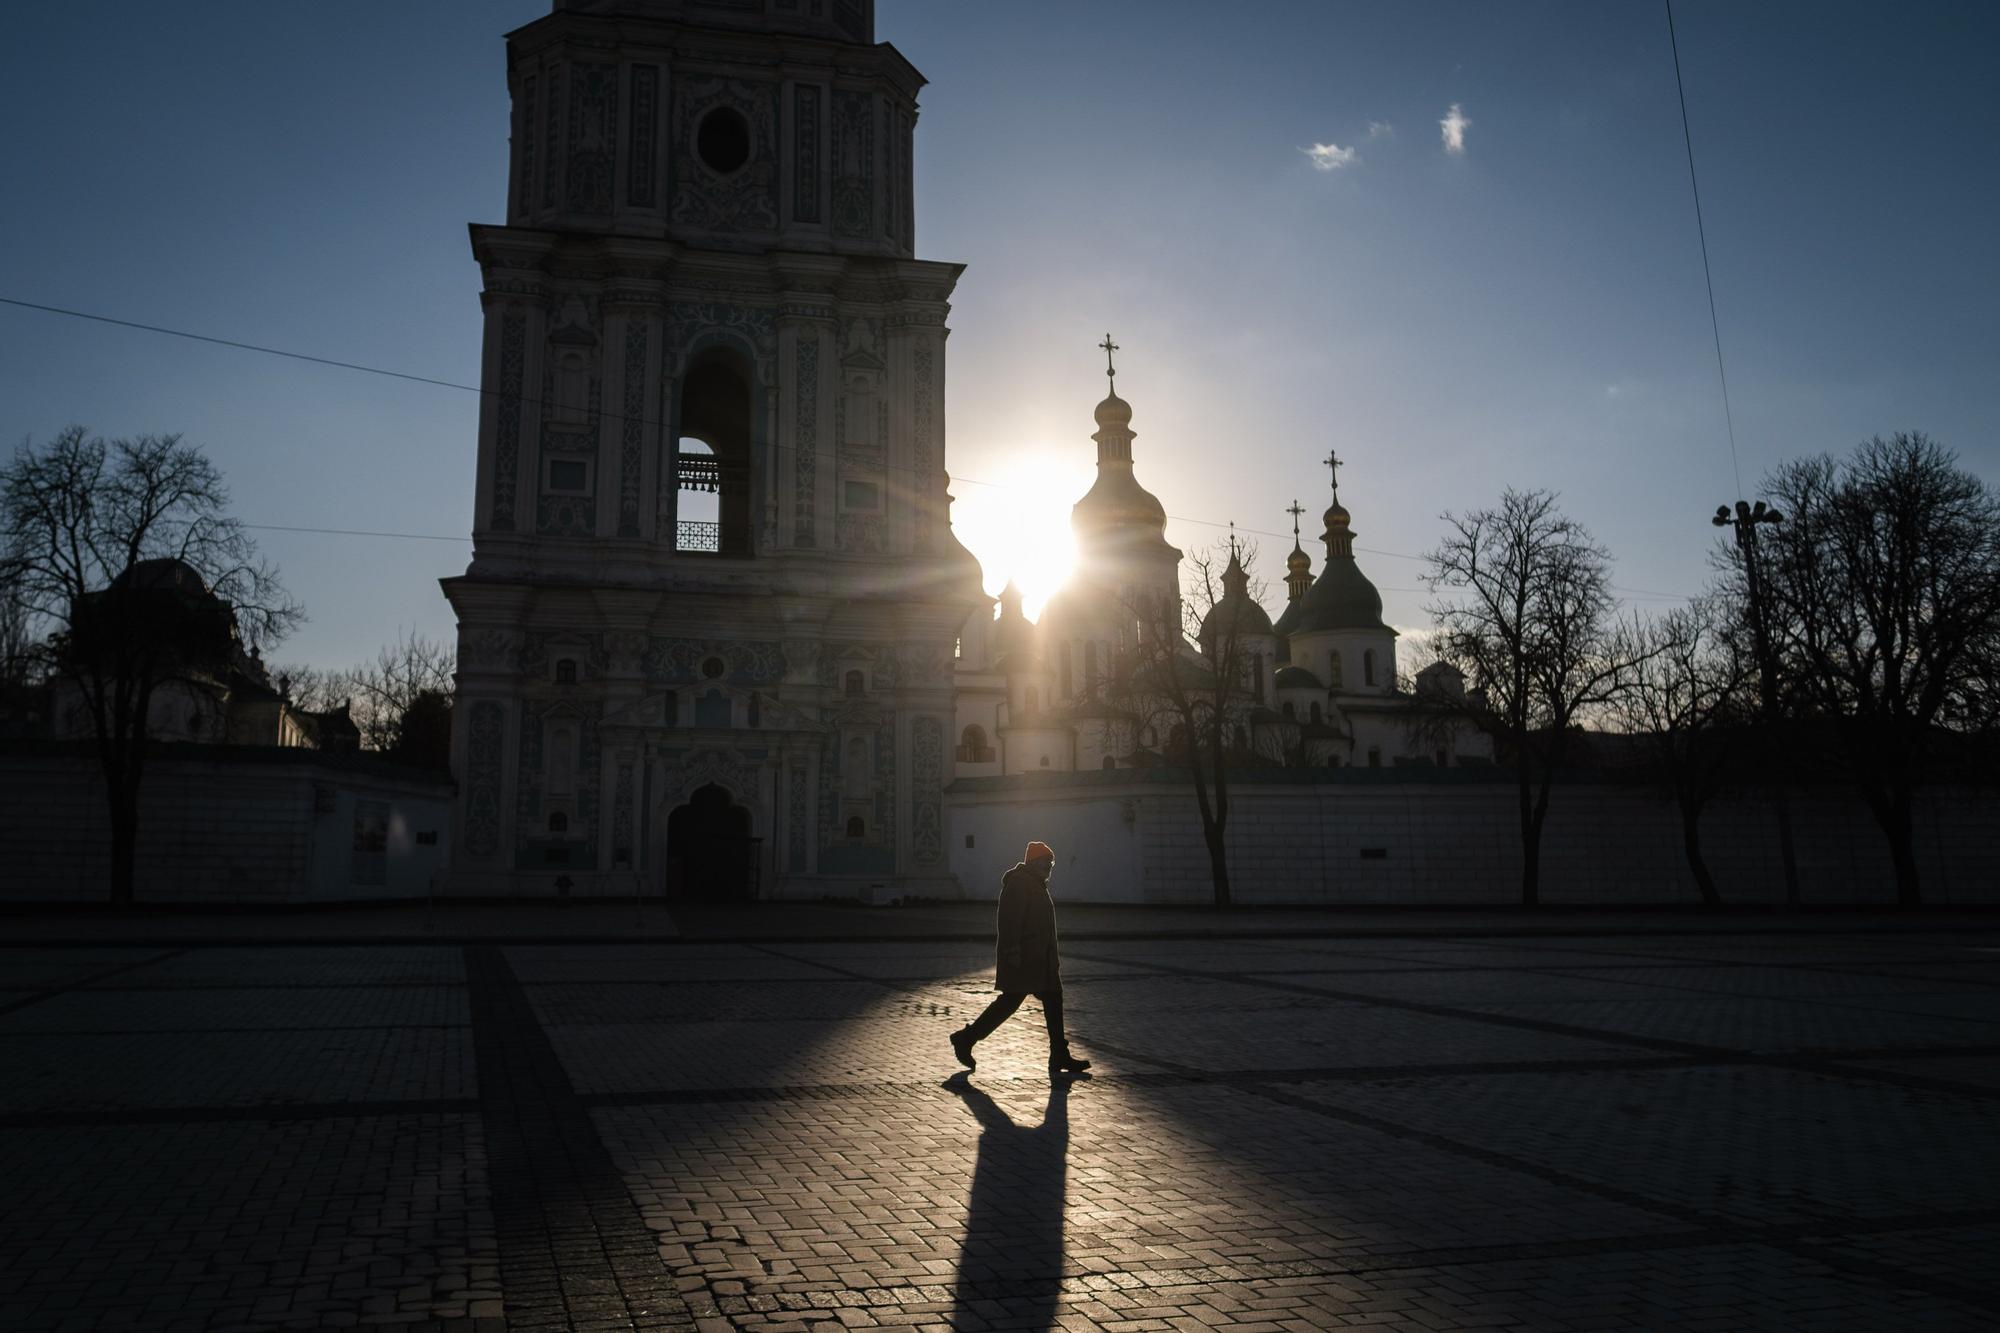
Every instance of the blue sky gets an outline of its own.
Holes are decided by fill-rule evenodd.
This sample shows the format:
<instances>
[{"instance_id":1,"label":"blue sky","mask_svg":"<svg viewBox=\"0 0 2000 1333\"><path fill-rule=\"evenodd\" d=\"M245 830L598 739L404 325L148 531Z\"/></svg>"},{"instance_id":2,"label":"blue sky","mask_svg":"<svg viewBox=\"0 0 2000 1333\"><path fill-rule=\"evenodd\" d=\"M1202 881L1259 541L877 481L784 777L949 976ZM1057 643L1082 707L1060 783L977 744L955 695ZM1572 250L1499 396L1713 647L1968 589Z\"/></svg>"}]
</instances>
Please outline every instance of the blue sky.
<instances>
[{"instance_id":1,"label":"blue sky","mask_svg":"<svg viewBox=\"0 0 2000 1333\"><path fill-rule=\"evenodd\" d=\"M1139 477L1165 501L1177 545L1207 544L1223 522L1280 532L1294 495L1306 506L1309 548L1335 448L1364 561L1399 626L1423 624L1415 555L1437 540L1439 511L1489 504L1504 486L1552 486L1617 555L1617 583L1649 608L1704 583L1713 506L1735 495L1663 11L1659 4L1007 3L880 0L877 29L930 77L918 134L919 253L969 265L954 302L947 423L961 528L998 588L1015 542L1060 543L1069 505L1089 484L1104 331L1121 342L1119 391L1134 403ZM164 6L77 1L12 11L0 67L0 164L13 206L0 211L0 294L467 383L477 382L478 282L463 227L501 217L507 128L502 33L546 11L540 0ZM1991 5L1721 4L1684 0L1675 7L1744 487L1781 459L1904 428L1930 431L1987 479L2000 479L2000 264L1989 238L2000 190L1984 90L2000 17ZM108 436L174 430L203 445L229 475L237 514L250 523L459 535L469 529L477 400L464 394L0 307L0 440L43 439L72 421ZM464 543L259 532L312 619L277 655L329 666L360 660L405 629L445 636L452 622L434 579L463 569ZM1258 538L1274 602L1289 536ZM1455 104L1467 124L1453 153L1440 126Z\"/></svg>"}]
</instances>

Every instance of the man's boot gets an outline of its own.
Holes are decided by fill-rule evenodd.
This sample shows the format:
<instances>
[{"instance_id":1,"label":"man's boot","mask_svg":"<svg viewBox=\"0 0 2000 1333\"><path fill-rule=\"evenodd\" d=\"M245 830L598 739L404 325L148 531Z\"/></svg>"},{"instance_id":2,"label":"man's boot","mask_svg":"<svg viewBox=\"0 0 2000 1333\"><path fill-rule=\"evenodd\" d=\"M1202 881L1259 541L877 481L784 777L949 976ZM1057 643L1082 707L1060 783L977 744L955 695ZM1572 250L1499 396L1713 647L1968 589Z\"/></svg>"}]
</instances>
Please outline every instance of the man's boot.
<instances>
[{"instance_id":1,"label":"man's boot","mask_svg":"<svg viewBox=\"0 0 2000 1333\"><path fill-rule=\"evenodd\" d=\"M1058 1051L1052 1049L1049 1062L1049 1072L1052 1077L1080 1074L1089 1069L1091 1061L1073 1056L1065 1045Z\"/></svg>"},{"instance_id":2,"label":"man's boot","mask_svg":"<svg viewBox=\"0 0 2000 1333\"><path fill-rule=\"evenodd\" d=\"M950 1034L950 1042L957 1061L969 1071L977 1068L972 1052L973 1040L968 1029L962 1028Z\"/></svg>"}]
</instances>

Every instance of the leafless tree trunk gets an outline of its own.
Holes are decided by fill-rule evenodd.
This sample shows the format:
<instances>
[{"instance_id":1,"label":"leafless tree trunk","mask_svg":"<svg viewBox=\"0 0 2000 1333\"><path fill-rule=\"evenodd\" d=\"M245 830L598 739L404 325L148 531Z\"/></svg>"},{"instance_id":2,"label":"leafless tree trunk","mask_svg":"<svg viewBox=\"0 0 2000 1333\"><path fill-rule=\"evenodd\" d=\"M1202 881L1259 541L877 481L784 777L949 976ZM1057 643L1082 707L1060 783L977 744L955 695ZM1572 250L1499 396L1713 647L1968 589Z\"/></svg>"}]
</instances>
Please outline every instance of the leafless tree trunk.
<instances>
[{"instance_id":1,"label":"leafless tree trunk","mask_svg":"<svg viewBox=\"0 0 2000 1333\"><path fill-rule=\"evenodd\" d=\"M1136 630L1112 681L1112 695L1123 712L1143 725L1166 725L1167 735L1180 737L1164 746L1171 761L1185 764L1191 777L1209 860L1214 906L1227 908L1232 901L1227 852L1227 833L1230 810L1230 763L1235 728L1244 722L1254 695L1247 675L1252 668L1249 637L1255 619L1236 614L1241 602L1231 600L1232 589L1254 601L1254 591L1235 581L1242 571L1238 563L1219 571L1217 551L1193 555L1188 562L1187 595L1177 599L1143 599L1127 607ZM1203 642L1198 650L1189 639Z\"/></svg>"},{"instance_id":2,"label":"leafless tree trunk","mask_svg":"<svg viewBox=\"0 0 2000 1333\"><path fill-rule=\"evenodd\" d=\"M1507 490L1497 508L1442 516L1449 533L1427 556L1426 584L1440 599L1429 608L1435 628L1430 645L1438 658L1455 666L1472 686L1463 702L1425 699L1421 704L1488 728L1515 770L1518 821L1522 846L1521 903L1531 907L1539 902L1541 844L1555 773L1567 756L1572 728L1625 690L1645 650L1615 623L1609 584L1610 554L1579 524L1560 513L1552 492Z\"/></svg>"},{"instance_id":3,"label":"leafless tree trunk","mask_svg":"<svg viewBox=\"0 0 2000 1333\"><path fill-rule=\"evenodd\" d=\"M1684 854L1705 906L1718 907L1723 902L1701 848L1699 818L1724 781L1733 750L1732 740L1754 716L1753 679L1755 668L1750 652L1726 633L1726 612L1712 600L1702 600L1657 617L1639 632L1645 651L1632 676L1631 687L1612 704L1611 715L1627 733L1644 744L1648 762L1675 799L1680 819Z\"/></svg>"}]
</instances>

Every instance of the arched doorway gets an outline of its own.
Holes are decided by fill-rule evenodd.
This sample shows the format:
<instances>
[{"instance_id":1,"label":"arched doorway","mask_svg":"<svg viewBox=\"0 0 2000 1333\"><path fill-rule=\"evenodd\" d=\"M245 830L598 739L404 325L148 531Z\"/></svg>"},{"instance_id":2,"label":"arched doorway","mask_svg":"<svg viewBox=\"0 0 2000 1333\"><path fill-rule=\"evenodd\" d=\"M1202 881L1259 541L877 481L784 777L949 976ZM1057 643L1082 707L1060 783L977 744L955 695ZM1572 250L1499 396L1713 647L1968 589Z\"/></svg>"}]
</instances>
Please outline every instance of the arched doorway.
<instances>
[{"instance_id":1,"label":"arched doorway","mask_svg":"<svg viewBox=\"0 0 2000 1333\"><path fill-rule=\"evenodd\" d=\"M668 898L713 901L744 901L757 897L761 840L751 836L751 813L720 786L709 784L694 791L686 802L672 811L667 822L665 892Z\"/></svg>"}]
</instances>

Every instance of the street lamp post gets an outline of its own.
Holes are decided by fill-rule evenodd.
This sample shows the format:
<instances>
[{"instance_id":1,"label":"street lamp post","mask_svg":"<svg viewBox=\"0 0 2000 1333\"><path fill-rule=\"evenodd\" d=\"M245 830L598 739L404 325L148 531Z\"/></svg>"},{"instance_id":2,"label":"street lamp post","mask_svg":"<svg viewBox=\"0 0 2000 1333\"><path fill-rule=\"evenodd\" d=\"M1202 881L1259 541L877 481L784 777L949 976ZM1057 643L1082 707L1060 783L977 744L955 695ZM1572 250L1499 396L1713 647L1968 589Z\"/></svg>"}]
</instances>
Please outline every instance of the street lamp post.
<instances>
[{"instance_id":1,"label":"street lamp post","mask_svg":"<svg viewBox=\"0 0 2000 1333\"><path fill-rule=\"evenodd\" d=\"M1734 527L1736 540L1745 570L1754 651L1758 664L1761 711L1768 728L1774 730L1778 717L1776 664L1769 643L1762 589L1757 533L1759 525L1783 523L1783 515L1760 500L1753 505L1738 499L1733 510L1727 505L1719 506L1711 521L1715 527ZM1782 777L1774 786L1787 907L1795 909L1800 905L1800 891L1787 794Z\"/></svg>"}]
</instances>

